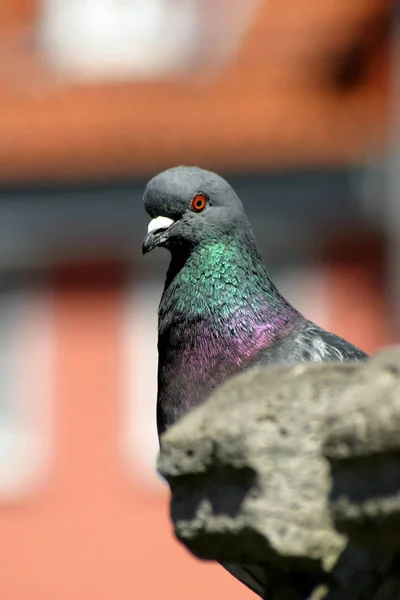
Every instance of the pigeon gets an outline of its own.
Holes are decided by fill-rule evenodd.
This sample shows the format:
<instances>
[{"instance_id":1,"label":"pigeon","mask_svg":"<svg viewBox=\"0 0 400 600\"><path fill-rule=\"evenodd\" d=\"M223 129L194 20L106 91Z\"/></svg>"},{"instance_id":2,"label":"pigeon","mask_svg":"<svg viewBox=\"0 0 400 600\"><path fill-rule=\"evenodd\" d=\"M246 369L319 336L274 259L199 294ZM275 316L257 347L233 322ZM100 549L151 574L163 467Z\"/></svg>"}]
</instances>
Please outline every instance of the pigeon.
<instances>
[{"instance_id":1,"label":"pigeon","mask_svg":"<svg viewBox=\"0 0 400 600\"><path fill-rule=\"evenodd\" d=\"M179 166L164 171L152 178L147 185L143 197L145 209L151 218L142 248L143 255L160 246L170 251L171 258L158 311L158 368L157 427L159 437L185 413L206 400L217 386L233 375L247 369L270 365L330 361L364 360L368 355L347 341L309 321L283 297L269 277L241 200L226 180L217 174L197 167ZM223 565L258 594L263 595L262 569L255 567L253 571L239 565Z\"/></svg>"}]
</instances>

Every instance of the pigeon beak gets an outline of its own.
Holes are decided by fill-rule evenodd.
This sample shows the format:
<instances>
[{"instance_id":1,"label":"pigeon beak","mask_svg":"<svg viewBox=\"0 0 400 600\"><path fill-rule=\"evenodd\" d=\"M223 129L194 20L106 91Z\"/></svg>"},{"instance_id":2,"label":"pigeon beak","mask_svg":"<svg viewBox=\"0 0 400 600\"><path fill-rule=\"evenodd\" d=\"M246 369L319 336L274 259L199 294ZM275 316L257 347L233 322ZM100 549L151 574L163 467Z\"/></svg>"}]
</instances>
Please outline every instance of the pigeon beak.
<instances>
[{"instance_id":1,"label":"pigeon beak","mask_svg":"<svg viewBox=\"0 0 400 600\"><path fill-rule=\"evenodd\" d=\"M165 234L174 223L172 219L162 216L160 216L151 220L148 226L148 230L147 234L143 240L142 249L143 254L146 254L164 242L167 236Z\"/></svg>"}]
</instances>

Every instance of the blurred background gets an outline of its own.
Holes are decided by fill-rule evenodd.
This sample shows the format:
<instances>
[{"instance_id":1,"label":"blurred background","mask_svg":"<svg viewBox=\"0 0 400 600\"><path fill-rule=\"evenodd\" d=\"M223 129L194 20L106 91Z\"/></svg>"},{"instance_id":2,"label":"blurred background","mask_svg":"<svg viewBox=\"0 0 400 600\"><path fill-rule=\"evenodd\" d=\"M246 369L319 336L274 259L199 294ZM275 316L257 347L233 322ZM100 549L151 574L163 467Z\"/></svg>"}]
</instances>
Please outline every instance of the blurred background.
<instances>
[{"instance_id":1,"label":"blurred background","mask_svg":"<svg viewBox=\"0 0 400 600\"><path fill-rule=\"evenodd\" d=\"M197 562L174 540L168 516L168 490L155 473L156 325L156 312L169 257L161 250L142 259L141 244L148 222L140 201L146 181L160 170L180 164L212 168L228 178L243 199L271 275L291 301L311 319L371 352L383 345L400 341L400 119L400 29L394 2L386 0L319 1L257 0L3 0L0 7L0 540L0 597L9 600L58 600L160 598L203 600L205 596L244 600L252 594L215 564Z\"/></svg>"}]
</instances>

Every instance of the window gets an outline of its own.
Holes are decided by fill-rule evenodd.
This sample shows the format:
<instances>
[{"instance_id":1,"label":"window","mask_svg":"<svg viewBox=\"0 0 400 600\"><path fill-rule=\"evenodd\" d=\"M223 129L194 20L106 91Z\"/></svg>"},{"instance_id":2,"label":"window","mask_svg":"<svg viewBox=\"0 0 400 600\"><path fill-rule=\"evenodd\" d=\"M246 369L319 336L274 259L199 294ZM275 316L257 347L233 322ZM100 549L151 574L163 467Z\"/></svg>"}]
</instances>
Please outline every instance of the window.
<instances>
[{"instance_id":1,"label":"window","mask_svg":"<svg viewBox=\"0 0 400 600\"><path fill-rule=\"evenodd\" d=\"M191 50L195 50L197 40L201 33L198 18L199 0L116 0L45 0L40 24L42 45L50 60L65 71L75 76L116 78L130 76L150 77L157 76L164 77L174 72L190 59Z\"/></svg>"},{"instance_id":2,"label":"window","mask_svg":"<svg viewBox=\"0 0 400 600\"><path fill-rule=\"evenodd\" d=\"M0 500L7 498L15 498L33 490L41 481L49 465L51 432L50 428L51 358L51 325L49 296L43 288L17 283L7 284L0 277Z\"/></svg>"},{"instance_id":3,"label":"window","mask_svg":"<svg viewBox=\"0 0 400 600\"><path fill-rule=\"evenodd\" d=\"M157 316L158 306L164 282L161 278L157 283L149 282L133 282L128 289L125 316L123 320L123 334L125 338L126 358L124 367L125 392L122 415L122 442L123 454L127 462L130 472L137 476L140 484L155 490L162 489L161 479L156 473L156 459L158 451L158 440L156 426L157 366L158 355L157 350Z\"/></svg>"}]
</instances>

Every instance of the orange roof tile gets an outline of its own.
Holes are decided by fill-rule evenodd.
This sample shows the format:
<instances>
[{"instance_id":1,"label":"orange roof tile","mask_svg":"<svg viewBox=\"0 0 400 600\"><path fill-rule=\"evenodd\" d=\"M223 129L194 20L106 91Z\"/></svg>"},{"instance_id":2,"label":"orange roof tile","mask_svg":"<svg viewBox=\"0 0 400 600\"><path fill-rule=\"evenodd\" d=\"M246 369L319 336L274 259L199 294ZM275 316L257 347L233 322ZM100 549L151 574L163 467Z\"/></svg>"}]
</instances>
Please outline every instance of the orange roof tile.
<instances>
[{"instance_id":1,"label":"orange roof tile","mask_svg":"<svg viewBox=\"0 0 400 600\"><path fill-rule=\"evenodd\" d=\"M143 175L174 164L191 163L223 170L249 170L271 168L284 165L333 164L358 162L379 151L383 141L388 90L387 25L389 4L383 0L354 0L345 4L332 0L293 3L289 0L270 0L262 3L256 22L237 55L216 78L195 83L186 81L76 86L56 85L47 78L34 56L15 45L12 52L10 38L4 38L0 55L0 181L113 177ZM352 87L347 71L353 60L355 71L365 53L365 68Z\"/></svg>"}]
</instances>

